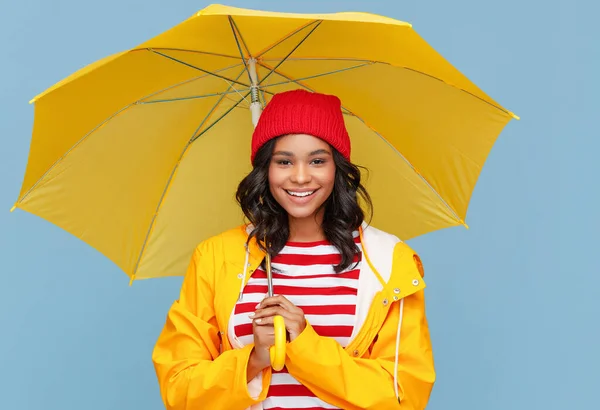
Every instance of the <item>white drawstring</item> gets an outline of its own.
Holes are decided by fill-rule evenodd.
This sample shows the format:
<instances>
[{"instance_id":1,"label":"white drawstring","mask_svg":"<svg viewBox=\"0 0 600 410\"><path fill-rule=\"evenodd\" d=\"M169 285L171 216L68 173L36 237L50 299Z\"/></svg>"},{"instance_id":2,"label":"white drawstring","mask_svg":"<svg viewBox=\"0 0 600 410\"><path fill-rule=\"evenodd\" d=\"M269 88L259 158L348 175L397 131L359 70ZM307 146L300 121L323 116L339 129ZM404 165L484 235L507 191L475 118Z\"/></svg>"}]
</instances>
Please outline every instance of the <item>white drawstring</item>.
<instances>
[{"instance_id":1,"label":"white drawstring","mask_svg":"<svg viewBox=\"0 0 600 410\"><path fill-rule=\"evenodd\" d=\"M399 354L400 340L401 330L403 315L403 305L404 299L401 299L400 302L399 313L399 317L397 330L396 343L395 359L394 374L394 383L395 393L399 404L401 400L399 396L398 379Z\"/></svg>"},{"instance_id":2,"label":"white drawstring","mask_svg":"<svg viewBox=\"0 0 600 410\"><path fill-rule=\"evenodd\" d=\"M240 283L240 289L238 301L242 301L243 297L243 293L245 281L249 264L249 249L247 243L245 246L246 252L245 257L244 268Z\"/></svg>"}]
</instances>

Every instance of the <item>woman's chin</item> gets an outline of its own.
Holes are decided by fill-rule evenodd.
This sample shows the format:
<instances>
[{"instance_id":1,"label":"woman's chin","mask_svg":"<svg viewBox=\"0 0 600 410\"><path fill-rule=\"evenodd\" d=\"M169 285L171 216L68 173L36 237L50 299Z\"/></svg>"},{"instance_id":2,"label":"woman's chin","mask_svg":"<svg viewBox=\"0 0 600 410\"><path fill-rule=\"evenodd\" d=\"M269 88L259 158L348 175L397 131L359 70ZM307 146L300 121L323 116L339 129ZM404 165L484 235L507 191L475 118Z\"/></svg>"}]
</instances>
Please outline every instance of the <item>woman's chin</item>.
<instances>
[{"instance_id":1,"label":"woman's chin","mask_svg":"<svg viewBox=\"0 0 600 410\"><path fill-rule=\"evenodd\" d=\"M310 218L315 216L316 212L315 210L287 210L288 216L291 219L296 220L300 220Z\"/></svg>"},{"instance_id":2,"label":"woman's chin","mask_svg":"<svg viewBox=\"0 0 600 410\"><path fill-rule=\"evenodd\" d=\"M295 220L314 219L319 209L312 207L297 207L293 206L285 208L286 211L290 220Z\"/></svg>"}]
</instances>

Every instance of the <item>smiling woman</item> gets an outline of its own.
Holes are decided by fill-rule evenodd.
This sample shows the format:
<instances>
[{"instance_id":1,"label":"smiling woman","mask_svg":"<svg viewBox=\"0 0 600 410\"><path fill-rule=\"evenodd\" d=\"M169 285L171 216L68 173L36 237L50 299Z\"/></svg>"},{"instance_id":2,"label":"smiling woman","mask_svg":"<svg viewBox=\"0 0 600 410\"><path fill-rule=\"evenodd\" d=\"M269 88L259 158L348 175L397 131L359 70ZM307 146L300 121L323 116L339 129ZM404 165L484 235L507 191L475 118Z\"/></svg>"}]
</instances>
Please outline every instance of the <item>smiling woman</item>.
<instances>
[{"instance_id":1,"label":"smiling woman","mask_svg":"<svg viewBox=\"0 0 600 410\"><path fill-rule=\"evenodd\" d=\"M323 205L333 191L335 176L335 165L329 148L325 142L315 137L300 134L294 134L283 137L276 142L272 160L269 169L269 184L271 194L287 213L290 230L290 240L300 239L302 233L298 231L298 227L306 224L305 219L313 217L315 229L322 224L324 210Z\"/></svg>"},{"instance_id":2,"label":"smiling woman","mask_svg":"<svg viewBox=\"0 0 600 410\"><path fill-rule=\"evenodd\" d=\"M302 234L296 231L298 226L302 224L305 218L314 217L315 227L321 226L323 218L323 205L330 196L333 190L335 178L335 165L329 145L321 139L305 134L292 134L280 138L276 141L269 169L269 184L270 192L287 213L291 231L290 240Z\"/></svg>"},{"instance_id":3,"label":"smiling woman","mask_svg":"<svg viewBox=\"0 0 600 410\"><path fill-rule=\"evenodd\" d=\"M250 223L203 242L196 249L183 284L180 299L172 306L153 355L163 398L168 409L212 408L227 409L388 409L393 408L424 409L428 401L435 375L425 309L421 263L416 253L396 237L369 226L360 203L361 198L370 218L372 211L371 199L361 182L360 169L350 161L351 147L338 97L295 90L275 95L263 111L252 137L251 171L239 184L236 197ZM287 335L285 365L280 371L271 361L270 348L276 344L274 321L283 318ZM274 296L265 297L270 283L271 277Z\"/></svg>"},{"instance_id":4,"label":"smiling woman","mask_svg":"<svg viewBox=\"0 0 600 410\"><path fill-rule=\"evenodd\" d=\"M354 256L356 249L351 233L356 231L364 219L364 214L357 200L357 194L361 196L370 213L372 207L369 195L361 184L360 170L345 158L325 140L306 134L289 134L268 141L258 150L254 159L254 170L239 184L237 198L244 212L256 229L249 235L268 238L270 245L270 253L274 256L282 249L287 241L305 241L330 239L335 247L340 250L342 261L336 268L340 271L348 267Z\"/></svg>"},{"instance_id":5,"label":"smiling woman","mask_svg":"<svg viewBox=\"0 0 600 410\"><path fill-rule=\"evenodd\" d=\"M268 179L269 191L276 202L288 214L288 224L290 231L289 240L302 240L304 236L314 236L315 232L319 232L322 224L325 202L329 199L334 187L336 167L329 146L325 141L305 134L293 134L278 138L268 147L263 147L265 157L269 153L269 149L273 149L272 158L268 165Z\"/></svg>"}]
</instances>

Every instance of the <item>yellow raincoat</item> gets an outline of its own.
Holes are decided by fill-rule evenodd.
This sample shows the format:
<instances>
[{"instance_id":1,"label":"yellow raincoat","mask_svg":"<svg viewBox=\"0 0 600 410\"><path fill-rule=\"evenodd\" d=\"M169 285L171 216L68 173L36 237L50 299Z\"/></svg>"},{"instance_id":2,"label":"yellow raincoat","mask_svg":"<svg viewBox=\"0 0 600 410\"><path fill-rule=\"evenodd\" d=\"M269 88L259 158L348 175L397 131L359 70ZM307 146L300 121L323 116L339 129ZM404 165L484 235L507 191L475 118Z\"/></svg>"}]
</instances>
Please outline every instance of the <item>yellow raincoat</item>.
<instances>
[{"instance_id":1,"label":"yellow raincoat","mask_svg":"<svg viewBox=\"0 0 600 410\"><path fill-rule=\"evenodd\" d=\"M347 347L343 349L334 339L319 336L310 325L292 342L287 345L286 367L289 373L323 400L342 409L425 409L435 378L435 374L428 327L425 313L423 272L419 257L405 244L393 236L363 224L361 238L365 263L362 263L358 289L355 330ZM232 334L230 318L241 291L264 257L254 240L245 248L248 227L242 226L206 240L196 248L182 286L180 297L169 310L165 326L158 339L152 355L163 400L168 410L221 409L225 410L262 409L261 401L266 398L271 378L271 369L267 368L253 380L247 381L247 365L253 345L242 346Z\"/></svg>"}]
</instances>

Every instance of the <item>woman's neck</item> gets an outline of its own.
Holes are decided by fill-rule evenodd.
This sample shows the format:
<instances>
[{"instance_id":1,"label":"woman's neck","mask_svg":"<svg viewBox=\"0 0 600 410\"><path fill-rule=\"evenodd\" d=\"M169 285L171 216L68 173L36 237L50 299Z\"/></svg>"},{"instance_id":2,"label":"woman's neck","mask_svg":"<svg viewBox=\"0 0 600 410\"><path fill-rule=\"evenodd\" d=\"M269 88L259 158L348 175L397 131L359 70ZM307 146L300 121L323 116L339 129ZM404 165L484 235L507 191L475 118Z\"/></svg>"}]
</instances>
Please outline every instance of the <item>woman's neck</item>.
<instances>
[{"instance_id":1,"label":"woman's neck","mask_svg":"<svg viewBox=\"0 0 600 410\"><path fill-rule=\"evenodd\" d=\"M323 215L317 215L317 218L314 215L309 217L300 219L289 217L288 220L290 234L288 240L292 242L312 242L324 240L326 239L322 227Z\"/></svg>"}]
</instances>

